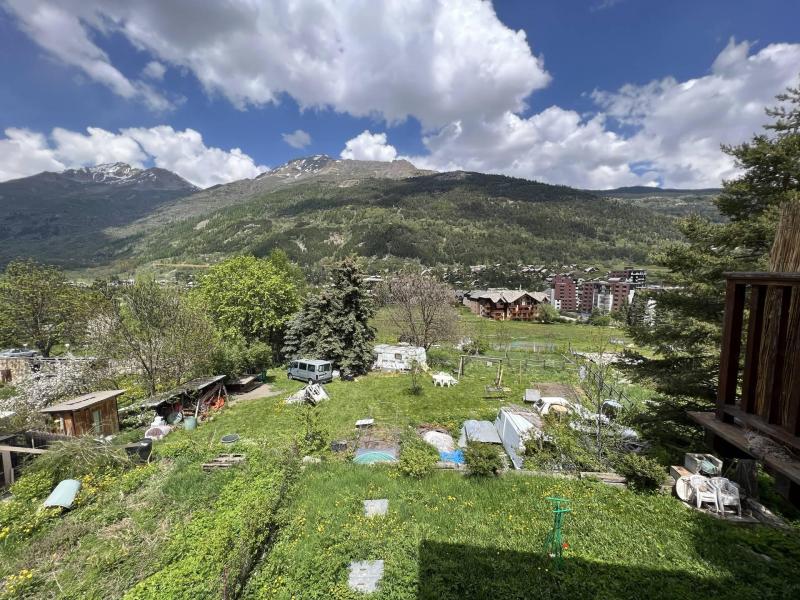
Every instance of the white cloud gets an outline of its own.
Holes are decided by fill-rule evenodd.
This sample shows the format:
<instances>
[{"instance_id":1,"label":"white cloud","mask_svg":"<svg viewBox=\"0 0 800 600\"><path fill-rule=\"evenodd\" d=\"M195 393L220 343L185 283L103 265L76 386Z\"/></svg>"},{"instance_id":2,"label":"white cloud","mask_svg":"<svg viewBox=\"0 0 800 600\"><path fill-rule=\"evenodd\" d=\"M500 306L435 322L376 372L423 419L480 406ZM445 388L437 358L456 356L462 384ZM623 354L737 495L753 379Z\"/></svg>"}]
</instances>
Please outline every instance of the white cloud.
<instances>
[{"instance_id":1,"label":"white cloud","mask_svg":"<svg viewBox=\"0 0 800 600\"><path fill-rule=\"evenodd\" d=\"M170 126L163 125L147 129L143 128L122 129L122 134L136 141L153 160L157 166L173 171L195 184L204 187L220 183L224 183L245 178L251 178L269 169L263 165L257 165L252 158L237 147L227 151L205 145L199 132L188 128L183 131L176 131Z\"/></svg>"},{"instance_id":2,"label":"white cloud","mask_svg":"<svg viewBox=\"0 0 800 600\"><path fill-rule=\"evenodd\" d=\"M397 152L394 146L387 143L387 135L384 133L377 133L373 134L368 129L357 136L347 141L340 155L344 159L379 161L393 161L397 156Z\"/></svg>"},{"instance_id":3,"label":"white cloud","mask_svg":"<svg viewBox=\"0 0 800 600\"><path fill-rule=\"evenodd\" d=\"M142 71L142 75L147 78L157 81L163 80L165 74L167 69L163 64L157 61L149 61Z\"/></svg>"},{"instance_id":4,"label":"white cloud","mask_svg":"<svg viewBox=\"0 0 800 600\"><path fill-rule=\"evenodd\" d=\"M170 108L171 102L146 83L129 79L113 66L108 55L91 40L84 23L93 23L98 31L105 32L112 23L103 21L100 11L94 11L88 2L82 11L76 12L76 8L82 6L80 2L75 2L76 6L72 6L73 2L60 2L45 0L5 0L6 5L18 18L21 28L44 49L67 64L79 68L92 79L107 86L115 93L125 98L141 100L152 109L160 111Z\"/></svg>"},{"instance_id":5,"label":"white cloud","mask_svg":"<svg viewBox=\"0 0 800 600\"><path fill-rule=\"evenodd\" d=\"M651 185L657 181L668 187L714 187L737 173L733 160L720 151L720 143L735 144L747 140L768 121L763 108L775 104L774 96L796 82L800 63L800 44L772 44L751 55L749 44L730 42L719 54L708 75L682 82L669 78L638 85L627 85L614 92L595 91L592 96L600 111L597 115L586 118L573 111L554 106L527 118L508 112L498 118L459 120L423 138L429 155L409 158L419 166L441 170L456 168L499 173L588 188L605 188L626 185ZM608 119L617 120L630 128L631 133L624 135L613 132L608 126Z\"/></svg>"},{"instance_id":6,"label":"white cloud","mask_svg":"<svg viewBox=\"0 0 800 600\"><path fill-rule=\"evenodd\" d=\"M5 138L0 138L0 181L27 176L46 170L59 171L64 169L118 161L141 167L150 163L175 172L196 185L203 187L256 176L268 168L263 165L257 165L253 159L238 148L227 150L206 146L200 133L191 129L177 131L169 126L163 125L150 128L128 128L116 133L92 126L84 133L55 128L49 137L26 129L5 129Z\"/></svg>"},{"instance_id":7,"label":"white cloud","mask_svg":"<svg viewBox=\"0 0 800 600\"><path fill-rule=\"evenodd\" d=\"M109 33L120 34L161 62L189 69L209 92L223 96L240 108L278 101L282 93L288 93L303 107L328 107L357 116L378 116L392 123L414 115L427 128L440 127L456 119L479 117L523 110L525 97L551 80L540 59L533 55L523 31L513 31L499 21L490 2L479 0L385 0L377 3L360 0L282 0L210 2L146 0L4 0L23 28L42 48L126 98L140 97L155 107L166 100L145 84L127 79L96 42Z\"/></svg>"},{"instance_id":8,"label":"white cloud","mask_svg":"<svg viewBox=\"0 0 800 600\"><path fill-rule=\"evenodd\" d=\"M124 162L139 167L143 166L148 157L137 142L129 137L111 132L100 128L88 127L85 134L60 128L54 128L51 134L53 142L54 152L61 162L73 166L94 165L115 162Z\"/></svg>"},{"instance_id":9,"label":"white cloud","mask_svg":"<svg viewBox=\"0 0 800 600\"><path fill-rule=\"evenodd\" d=\"M669 77L591 94L599 112L588 117L555 105L535 115L526 114L525 98L551 81L541 58L533 53L524 32L512 30L499 21L490 2L482 0L279 0L210 2L146 0L3 0L24 31L44 49L125 98L138 99L157 109L172 103L155 86L159 78L146 75L151 83L126 77L101 47L105 35L122 35L156 63L192 73L209 94L224 97L240 109L278 102L285 93L294 98L302 109L323 107L391 125L411 115L421 123L428 154L413 159L429 168L463 167L586 187L603 187L660 182L668 186L714 186L737 172L731 160L719 151L719 143L739 143L759 131L766 118L762 111L784 87L796 82L800 60L800 44L772 44L754 53L748 43L731 43L721 51L706 75L684 81ZM397 153L387 140L356 137L342 155L394 157ZM612 7L616 0L596 0L593 7ZM233 162L251 172L244 154Z\"/></svg>"},{"instance_id":10,"label":"white cloud","mask_svg":"<svg viewBox=\"0 0 800 600\"><path fill-rule=\"evenodd\" d=\"M9 128L4 131L6 138L0 138L0 181L18 178L42 171L62 171L66 166L55 157L44 135L25 129Z\"/></svg>"},{"instance_id":11,"label":"white cloud","mask_svg":"<svg viewBox=\"0 0 800 600\"><path fill-rule=\"evenodd\" d=\"M291 133L283 133L282 136L283 140L290 146L297 149L301 149L307 147L311 142L311 137L305 130L298 129Z\"/></svg>"}]
</instances>

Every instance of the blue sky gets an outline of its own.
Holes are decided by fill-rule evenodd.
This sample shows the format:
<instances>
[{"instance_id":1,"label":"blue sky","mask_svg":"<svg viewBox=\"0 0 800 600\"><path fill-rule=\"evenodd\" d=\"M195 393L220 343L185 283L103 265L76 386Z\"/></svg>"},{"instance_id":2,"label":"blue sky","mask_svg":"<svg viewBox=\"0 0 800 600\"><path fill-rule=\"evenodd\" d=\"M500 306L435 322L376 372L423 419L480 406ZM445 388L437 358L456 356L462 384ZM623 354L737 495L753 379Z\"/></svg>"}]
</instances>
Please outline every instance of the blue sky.
<instances>
[{"instance_id":1,"label":"blue sky","mask_svg":"<svg viewBox=\"0 0 800 600\"><path fill-rule=\"evenodd\" d=\"M353 158L386 159L406 157L423 166L440 169L461 168L507 174L584 187L631 185L707 186L735 173L732 163L717 151L720 143L743 141L765 121L760 108L800 74L800 3L795 0L559 0L497 1L491 6L476 0L386 1L368 11L358 1L267 1L255 9L233 0L225 12L221 3L143 0L139 3L85 0L0 0L0 132L0 179L110 160L169 167L201 186L249 176L297 156L320 153ZM299 130L310 143L294 148L282 136Z\"/></svg>"}]
</instances>

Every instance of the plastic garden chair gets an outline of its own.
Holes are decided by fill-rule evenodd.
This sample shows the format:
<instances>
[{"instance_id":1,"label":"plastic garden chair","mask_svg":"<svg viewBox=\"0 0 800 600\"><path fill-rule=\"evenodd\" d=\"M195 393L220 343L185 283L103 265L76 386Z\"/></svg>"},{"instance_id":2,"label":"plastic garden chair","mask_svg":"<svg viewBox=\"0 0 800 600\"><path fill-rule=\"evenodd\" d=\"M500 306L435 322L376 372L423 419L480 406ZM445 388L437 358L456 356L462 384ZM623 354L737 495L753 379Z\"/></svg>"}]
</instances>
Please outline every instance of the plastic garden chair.
<instances>
[{"instance_id":1,"label":"plastic garden chair","mask_svg":"<svg viewBox=\"0 0 800 600\"><path fill-rule=\"evenodd\" d=\"M741 505L739 489L737 485L726 478L722 477L714 477L709 480L717 491L717 502L720 511L724 513L726 506L735 507L739 517L741 517Z\"/></svg>"},{"instance_id":2,"label":"plastic garden chair","mask_svg":"<svg viewBox=\"0 0 800 600\"><path fill-rule=\"evenodd\" d=\"M690 477L690 485L692 489L695 502L698 510L704 502L713 504L715 510L718 514L720 511L720 506L718 500L718 496L716 488L707 477L700 475L694 475Z\"/></svg>"}]
</instances>

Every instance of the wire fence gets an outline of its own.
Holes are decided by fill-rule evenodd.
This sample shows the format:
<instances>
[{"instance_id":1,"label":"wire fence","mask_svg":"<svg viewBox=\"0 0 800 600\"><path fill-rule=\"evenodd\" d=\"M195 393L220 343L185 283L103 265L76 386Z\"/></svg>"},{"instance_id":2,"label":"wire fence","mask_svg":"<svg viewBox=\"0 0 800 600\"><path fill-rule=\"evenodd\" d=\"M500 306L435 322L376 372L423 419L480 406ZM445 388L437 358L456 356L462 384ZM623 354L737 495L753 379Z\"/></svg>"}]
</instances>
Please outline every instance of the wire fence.
<instances>
[{"instance_id":1,"label":"wire fence","mask_svg":"<svg viewBox=\"0 0 800 600\"><path fill-rule=\"evenodd\" d=\"M624 406L630 406L632 401L622 388L609 379L608 374L602 370L595 364L576 354L572 353L562 355L564 359L578 370L580 378L584 385L591 385L593 390L598 390L603 398L603 400L615 400Z\"/></svg>"}]
</instances>

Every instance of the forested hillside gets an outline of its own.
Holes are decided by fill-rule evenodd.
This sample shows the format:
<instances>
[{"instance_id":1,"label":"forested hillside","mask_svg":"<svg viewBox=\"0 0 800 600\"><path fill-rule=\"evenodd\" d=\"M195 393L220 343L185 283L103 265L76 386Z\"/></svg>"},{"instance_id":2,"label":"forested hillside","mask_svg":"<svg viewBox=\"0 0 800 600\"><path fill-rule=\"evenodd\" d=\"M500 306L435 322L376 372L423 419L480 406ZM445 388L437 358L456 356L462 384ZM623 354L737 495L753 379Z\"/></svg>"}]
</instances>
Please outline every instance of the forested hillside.
<instances>
[{"instance_id":1,"label":"forested hillside","mask_svg":"<svg viewBox=\"0 0 800 600\"><path fill-rule=\"evenodd\" d=\"M315 182L272 191L218 211L160 227L139 237L129 257L135 263L155 261L212 262L222 255L245 252L263 255L276 247L284 249L292 259L306 265L355 252L361 256L417 259L424 264L449 263L471 264L515 260L524 262L573 261L644 261L656 242L679 236L672 218L574 189L500 176L458 172L422 176L399 180L370 179L345 187Z\"/></svg>"},{"instance_id":2,"label":"forested hillside","mask_svg":"<svg viewBox=\"0 0 800 600\"><path fill-rule=\"evenodd\" d=\"M592 193L607 198L618 200L623 203L652 210L657 213L679 218L697 214L716 222L724 220L713 200L722 192L718 188L701 189L665 189L640 186L603 190L593 191Z\"/></svg>"}]
</instances>

